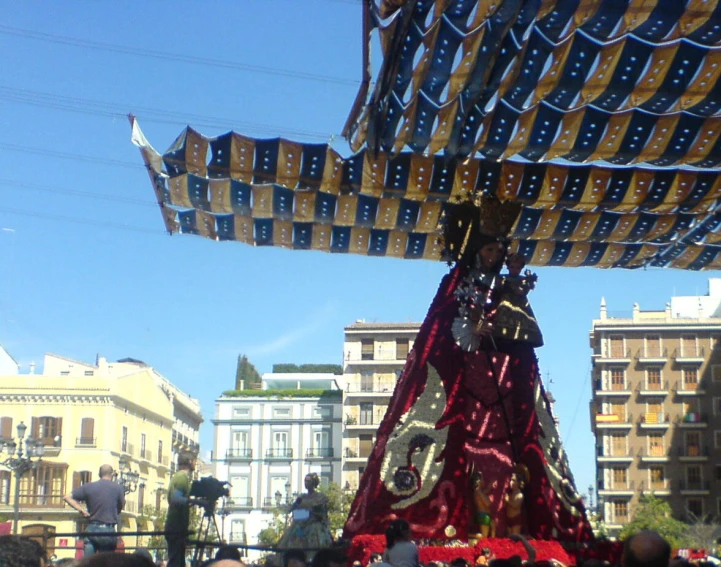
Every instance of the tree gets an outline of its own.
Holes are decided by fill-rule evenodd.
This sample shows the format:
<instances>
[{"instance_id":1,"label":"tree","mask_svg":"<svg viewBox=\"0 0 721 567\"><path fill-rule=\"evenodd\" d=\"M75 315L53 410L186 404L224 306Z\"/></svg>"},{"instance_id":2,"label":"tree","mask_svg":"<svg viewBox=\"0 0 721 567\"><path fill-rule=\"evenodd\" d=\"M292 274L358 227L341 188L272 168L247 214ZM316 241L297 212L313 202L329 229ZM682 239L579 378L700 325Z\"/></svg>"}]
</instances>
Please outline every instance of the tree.
<instances>
[{"instance_id":1,"label":"tree","mask_svg":"<svg viewBox=\"0 0 721 567\"><path fill-rule=\"evenodd\" d=\"M673 548L687 547L689 543L686 533L687 527L684 523L671 517L671 508L667 501L655 497L651 494L644 494L640 498L632 519L620 532L619 537L622 540L642 530L650 530L658 532Z\"/></svg>"},{"instance_id":2,"label":"tree","mask_svg":"<svg viewBox=\"0 0 721 567\"><path fill-rule=\"evenodd\" d=\"M686 531L686 535L689 545L694 548L704 548L710 550L710 554L717 554L717 542L721 536L721 526L716 518L711 517L710 515L699 517L690 512L687 513L689 520Z\"/></svg>"},{"instance_id":3,"label":"tree","mask_svg":"<svg viewBox=\"0 0 721 567\"><path fill-rule=\"evenodd\" d=\"M235 390L241 390L241 382L247 387L259 387L262 381L259 373L253 364L248 359L245 355L239 355L237 362L235 386Z\"/></svg>"},{"instance_id":4,"label":"tree","mask_svg":"<svg viewBox=\"0 0 721 567\"><path fill-rule=\"evenodd\" d=\"M142 508L138 522L146 526L147 531L163 531L167 515L167 508L156 509L154 505L147 505ZM192 540L198 540L206 534L199 534L200 523L203 516L203 509L191 505L190 512L189 530L195 534L189 537ZM143 544L145 548L158 550L155 552L163 556L166 546L166 541L164 536L151 536ZM207 542L214 542L219 541L219 536L211 520L209 532L203 540ZM203 532L205 532L204 525Z\"/></svg>"}]
</instances>

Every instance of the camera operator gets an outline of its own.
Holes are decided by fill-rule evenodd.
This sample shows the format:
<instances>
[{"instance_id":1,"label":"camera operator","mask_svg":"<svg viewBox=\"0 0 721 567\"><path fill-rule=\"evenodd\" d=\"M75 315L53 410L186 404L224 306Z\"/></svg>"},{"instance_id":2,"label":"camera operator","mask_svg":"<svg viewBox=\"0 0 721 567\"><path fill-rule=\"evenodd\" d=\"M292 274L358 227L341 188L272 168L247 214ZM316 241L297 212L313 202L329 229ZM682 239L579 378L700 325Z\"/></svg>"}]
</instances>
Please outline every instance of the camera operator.
<instances>
[{"instance_id":1,"label":"camera operator","mask_svg":"<svg viewBox=\"0 0 721 567\"><path fill-rule=\"evenodd\" d=\"M168 491L168 508L165 525L166 537L168 552L168 558L167 567L185 567L187 532L189 527L191 498L190 500L191 477L195 466L195 455L188 453L182 453L178 459L178 470L171 478Z\"/></svg>"}]
</instances>

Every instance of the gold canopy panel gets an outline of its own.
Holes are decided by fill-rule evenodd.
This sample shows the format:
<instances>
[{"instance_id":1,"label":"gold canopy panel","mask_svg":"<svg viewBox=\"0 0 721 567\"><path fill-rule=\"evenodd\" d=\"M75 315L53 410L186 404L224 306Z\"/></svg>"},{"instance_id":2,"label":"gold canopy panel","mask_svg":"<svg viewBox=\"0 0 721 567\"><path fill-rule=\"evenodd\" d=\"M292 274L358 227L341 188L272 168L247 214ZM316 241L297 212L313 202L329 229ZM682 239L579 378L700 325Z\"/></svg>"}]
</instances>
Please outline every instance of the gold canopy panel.
<instances>
[{"instance_id":1,"label":"gold canopy panel","mask_svg":"<svg viewBox=\"0 0 721 567\"><path fill-rule=\"evenodd\" d=\"M326 144L302 144L282 139L253 139L233 132L210 139L187 127L165 155L160 155L146 140L137 122L133 120L133 141L140 149L152 181L168 232L194 234L217 240L237 240L246 244L414 259L443 260L439 221L475 194L496 194L502 201L520 203L521 209L510 232L513 246L537 266L573 266L618 267L664 266L688 269L716 269L721 268L718 205L721 194L721 181L717 172L502 162L474 158L460 162L406 152L393 157L364 150L346 159Z\"/></svg>"}]
</instances>

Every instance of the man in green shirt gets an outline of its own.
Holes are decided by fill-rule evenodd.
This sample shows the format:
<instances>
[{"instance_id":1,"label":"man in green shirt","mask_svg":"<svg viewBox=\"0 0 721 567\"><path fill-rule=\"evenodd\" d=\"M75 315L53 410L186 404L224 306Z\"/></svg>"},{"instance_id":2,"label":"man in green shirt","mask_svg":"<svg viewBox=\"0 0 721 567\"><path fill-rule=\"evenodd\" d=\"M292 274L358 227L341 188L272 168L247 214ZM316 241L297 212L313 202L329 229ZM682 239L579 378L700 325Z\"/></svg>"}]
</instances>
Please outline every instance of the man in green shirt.
<instances>
[{"instance_id":1,"label":"man in green shirt","mask_svg":"<svg viewBox=\"0 0 721 567\"><path fill-rule=\"evenodd\" d=\"M185 567L186 544L190 513L190 497L191 477L194 469L195 461L194 455L188 454L180 454L178 461L178 470L171 478L168 493L168 508L165 526L168 555L167 567Z\"/></svg>"}]
</instances>

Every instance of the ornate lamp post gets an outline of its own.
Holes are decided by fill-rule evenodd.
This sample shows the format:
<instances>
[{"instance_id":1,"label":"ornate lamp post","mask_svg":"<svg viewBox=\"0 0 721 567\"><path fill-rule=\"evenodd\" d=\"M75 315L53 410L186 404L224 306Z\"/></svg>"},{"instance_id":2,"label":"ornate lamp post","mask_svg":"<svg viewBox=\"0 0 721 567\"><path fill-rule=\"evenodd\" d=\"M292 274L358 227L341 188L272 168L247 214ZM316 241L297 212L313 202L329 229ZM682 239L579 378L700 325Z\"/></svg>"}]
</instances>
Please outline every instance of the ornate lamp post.
<instances>
[{"instance_id":1,"label":"ornate lamp post","mask_svg":"<svg viewBox=\"0 0 721 567\"><path fill-rule=\"evenodd\" d=\"M20 480L25 473L35 468L44 454L44 447L40 441L36 441L31 437L25 438L27 427L23 422L17 425L17 441L13 440L2 444L2 451L8 455L0 464L14 473L15 481L13 509L14 513L13 518L13 534L17 535L19 519L20 490Z\"/></svg>"},{"instance_id":2,"label":"ornate lamp post","mask_svg":"<svg viewBox=\"0 0 721 567\"><path fill-rule=\"evenodd\" d=\"M129 461L124 457L120 457L118 471L116 471L113 478L114 482L122 485L126 494L137 490L140 474L131 470Z\"/></svg>"}]
</instances>

